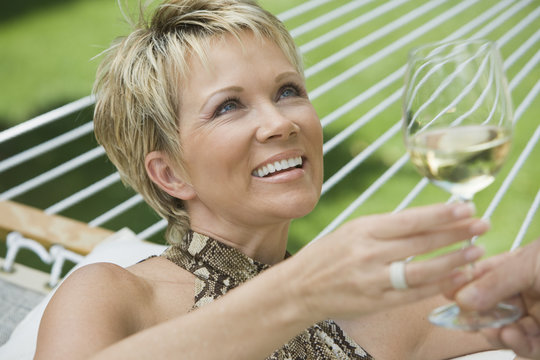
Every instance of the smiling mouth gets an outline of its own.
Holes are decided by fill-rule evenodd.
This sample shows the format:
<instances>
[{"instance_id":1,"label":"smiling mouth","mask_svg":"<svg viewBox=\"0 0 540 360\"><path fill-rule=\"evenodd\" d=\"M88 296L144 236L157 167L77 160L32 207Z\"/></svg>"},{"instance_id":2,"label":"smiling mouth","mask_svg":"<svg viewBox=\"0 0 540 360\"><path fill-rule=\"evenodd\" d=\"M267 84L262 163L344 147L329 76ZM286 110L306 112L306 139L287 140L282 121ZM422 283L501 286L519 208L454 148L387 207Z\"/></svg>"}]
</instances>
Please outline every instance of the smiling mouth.
<instances>
[{"instance_id":1,"label":"smiling mouth","mask_svg":"<svg viewBox=\"0 0 540 360\"><path fill-rule=\"evenodd\" d=\"M262 178L263 177L270 176L283 171L288 170L292 168L301 168L303 163L303 159L299 156L300 157L295 157L287 159L284 159L280 161L276 161L272 163L269 163L254 170L252 173L253 176Z\"/></svg>"}]
</instances>

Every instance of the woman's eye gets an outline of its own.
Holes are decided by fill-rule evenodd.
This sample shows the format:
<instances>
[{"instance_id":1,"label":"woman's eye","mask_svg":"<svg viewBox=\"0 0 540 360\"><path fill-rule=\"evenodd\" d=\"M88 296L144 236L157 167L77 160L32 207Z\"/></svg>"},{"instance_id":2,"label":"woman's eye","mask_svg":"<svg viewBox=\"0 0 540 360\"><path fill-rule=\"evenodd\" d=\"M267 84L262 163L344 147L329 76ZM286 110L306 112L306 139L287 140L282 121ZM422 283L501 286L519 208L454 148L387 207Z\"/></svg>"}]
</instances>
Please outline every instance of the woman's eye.
<instances>
[{"instance_id":1,"label":"woman's eye","mask_svg":"<svg viewBox=\"0 0 540 360\"><path fill-rule=\"evenodd\" d=\"M233 99L227 99L223 104L218 107L215 113L215 116L219 116L224 114L228 112L236 110L238 108L238 104L237 100Z\"/></svg>"},{"instance_id":2,"label":"woman's eye","mask_svg":"<svg viewBox=\"0 0 540 360\"><path fill-rule=\"evenodd\" d=\"M288 84L281 88L279 95L279 99L283 99L285 98L303 96L303 92L304 93L300 87L296 85L292 84Z\"/></svg>"},{"instance_id":3,"label":"woman's eye","mask_svg":"<svg viewBox=\"0 0 540 360\"><path fill-rule=\"evenodd\" d=\"M287 88L282 92L281 96L282 98L294 96L298 93L293 89L291 88Z\"/></svg>"}]
</instances>

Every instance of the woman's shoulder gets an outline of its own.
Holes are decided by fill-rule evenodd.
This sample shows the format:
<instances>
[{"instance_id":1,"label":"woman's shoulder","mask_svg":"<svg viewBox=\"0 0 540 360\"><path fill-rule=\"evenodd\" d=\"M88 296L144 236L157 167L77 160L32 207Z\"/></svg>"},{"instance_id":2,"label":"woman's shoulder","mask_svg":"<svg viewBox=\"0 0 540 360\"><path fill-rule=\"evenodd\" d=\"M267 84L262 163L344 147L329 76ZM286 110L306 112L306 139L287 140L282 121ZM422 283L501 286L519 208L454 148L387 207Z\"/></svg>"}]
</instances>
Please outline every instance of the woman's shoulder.
<instances>
[{"instance_id":1,"label":"woman's shoulder","mask_svg":"<svg viewBox=\"0 0 540 360\"><path fill-rule=\"evenodd\" d=\"M180 312L189 311L189 304L193 304L193 275L162 257L154 257L126 268L110 263L95 263L84 266L73 272L62 284L53 298L64 298L63 302L75 302L79 299L84 298L84 302L93 306L101 306L106 310L110 309L116 311L120 308L133 313L144 315L144 309L148 309L154 316L167 306L168 300L174 297L178 300L175 306ZM133 315L129 314L130 319Z\"/></svg>"},{"instance_id":2,"label":"woman's shoulder","mask_svg":"<svg viewBox=\"0 0 540 360\"><path fill-rule=\"evenodd\" d=\"M127 295L133 301L133 295L144 295L145 299L153 296L157 286L161 288L165 284L171 288L192 287L194 278L192 274L164 258L160 257L154 257L125 268L115 264L106 262L99 262L83 266L72 273L65 279L54 296L71 295L77 295L97 293L101 295L96 298L103 298L106 294L110 295L108 302L114 298L121 298Z\"/></svg>"},{"instance_id":3,"label":"woman's shoulder","mask_svg":"<svg viewBox=\"0 0 540 360\"><path fill-rule=\"evenodd\" d=\"M37 343L37 352L38 358L54 358L55 354L60 354L57 358L63 358L67 353L78 354L73 357L84 357L132 334L140 327L140 320L132 315L137 314L134 310L140 301L141 287L137 278L127 270L119 266L108 263L96 263L81 267L68 276L58 288L48 304L43 314L40 325ZM86 339L92 339L91 344Z\"/></svg>"},{"instance_id":4,"label":"woman's shoulder","mask_svg":"<svg viewBox=\"0 0 540 360\"><path fill-rule=\"evenodd\" d=\"M144 307L152 307L156 309L151 315L154 320L158 312L164 321L165 319L188 312L192 307L194 303L194 296L195 276L164 257L154 257L125 269L133 276L137 279L138 291L144 292L145 302Z\"/></svg>"},{"instance_id":5,"label":"woman's shoulder","mask_svg":"<svg viewBox=\"0 0 540 360\"><path fill-rule=\"evenodd\" d=\"M139 331L188 312L193 304L193 282L189 273L164 259L154 258L127 268L109 263L95 263L81 267L68 276L53 296L46 309L42 318L38 339L38 351L43 354L53 354L58 351L71 351L78 354L87 350L91 352L105 347ZM86 343L89 338L93 339L92 344Z\"/></svg>"},{"instance_id":6,"label":"woman's shoulder","mask_svg":"<svg viewBox=\"0 0 540 360\"><path fill-rule=\"evenodd\" d=\"M49 303L44 314L44 320L51 318L55 319L65 315L84 321L88 320L99 321L101 317L105 319L119 319L133 307L137 307L139 302L143 300L148 287L142 279L127 269L111 263L102 262L90 264L77 269L66 278L56 291Z\"/></svg>"},{"instance_id":7,"label":"woman's shoulder","mask_svg":"<svg viewBox=\"0 0 540 360\"><path fill-rule=\"evenodd\" d=\"M56 292L53 298L66 297L74 296L79 297L84 295L88 299L102 299L106 297L109 302L115 298L121 298L126 295L132 295L133 292L143 291L144 286L141 278L129 270L112 263L100 262L83 266L72 273L66 278ZM96 294L100 294L100 296L93 296Z\"/></svg>"}]
</instances>

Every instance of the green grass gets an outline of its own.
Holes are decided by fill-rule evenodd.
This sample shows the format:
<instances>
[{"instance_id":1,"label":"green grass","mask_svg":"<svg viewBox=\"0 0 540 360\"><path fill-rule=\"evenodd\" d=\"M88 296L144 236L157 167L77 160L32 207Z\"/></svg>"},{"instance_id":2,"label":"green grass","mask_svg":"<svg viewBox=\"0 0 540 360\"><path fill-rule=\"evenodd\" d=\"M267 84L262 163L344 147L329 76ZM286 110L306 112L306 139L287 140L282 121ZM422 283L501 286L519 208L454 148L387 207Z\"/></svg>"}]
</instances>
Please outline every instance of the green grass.
<instances>
[{"instance_id":1,"label":"green grass","mask_svg":"<svg viewBox=\"0 0 540 360\"><path fill-rule=\"evenodd\" d=\"M2 79L2 95L0 99L0 126L6 127L20 122L70 101L83 97L90 93L98 62L91 59L104 50L115 36L126 31L127 27L122 21L115 0L79 0L43 5L37 9L16 14L0 23L0 47L2 51L0 58L0 79Z\"/></svg>"},{"instance_id":2,"label":"green grass","mask_svg":"<svg viewBox=\"0 0 540 360\"><path fill-rule=\"evenodd\" d=\"M127 34L129 27L122 17L116 0L68 0L66 1L42 1L37 5L31 1L22 1L28 5L11 5L6 1L0 8L4 18L0 23L0 75L2 91L0 98L0 129L6 128L64 104L90 94L99 60L94 58L107 47L116 36ZM277 13L290 6L287 0L261 1L269 11Z\"/></svg>"}]
</instances>

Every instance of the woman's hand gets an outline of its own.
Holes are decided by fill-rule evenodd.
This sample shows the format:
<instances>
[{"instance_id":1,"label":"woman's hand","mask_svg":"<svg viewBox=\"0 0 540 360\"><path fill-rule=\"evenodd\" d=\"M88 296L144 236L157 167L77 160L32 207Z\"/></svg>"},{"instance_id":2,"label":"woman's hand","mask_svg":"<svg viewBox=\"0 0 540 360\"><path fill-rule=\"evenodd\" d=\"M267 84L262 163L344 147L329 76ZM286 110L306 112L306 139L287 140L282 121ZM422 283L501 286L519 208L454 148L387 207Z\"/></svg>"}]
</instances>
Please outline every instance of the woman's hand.
<instances>
[{"instance_id":1,"label":"woman's hand","mask_svg":"<svg viewBox=\"0 0 540 360\"><path fill-rule=\"evenodd\" d=\"M427 206L405 210L399 213L367 216L350 221L332 233L318 240L295 255L298 270L290 276L295 279L300 299L305 302L305 309L312 314L318 314L320 319L331 318L347 318L354 317L425 298L440 292L439 282L447 278L453 270L482 256L482 250L474 246L438 256L428 260L409 262L405 267L405 277L409 288L398 290L393 288L390 281L389 269L392 262L403 260L411 256L429 252L483 233L489 228L488 222L472 218L475 209L470 204L456 203Z\"/></svg>"}]
</instances>

